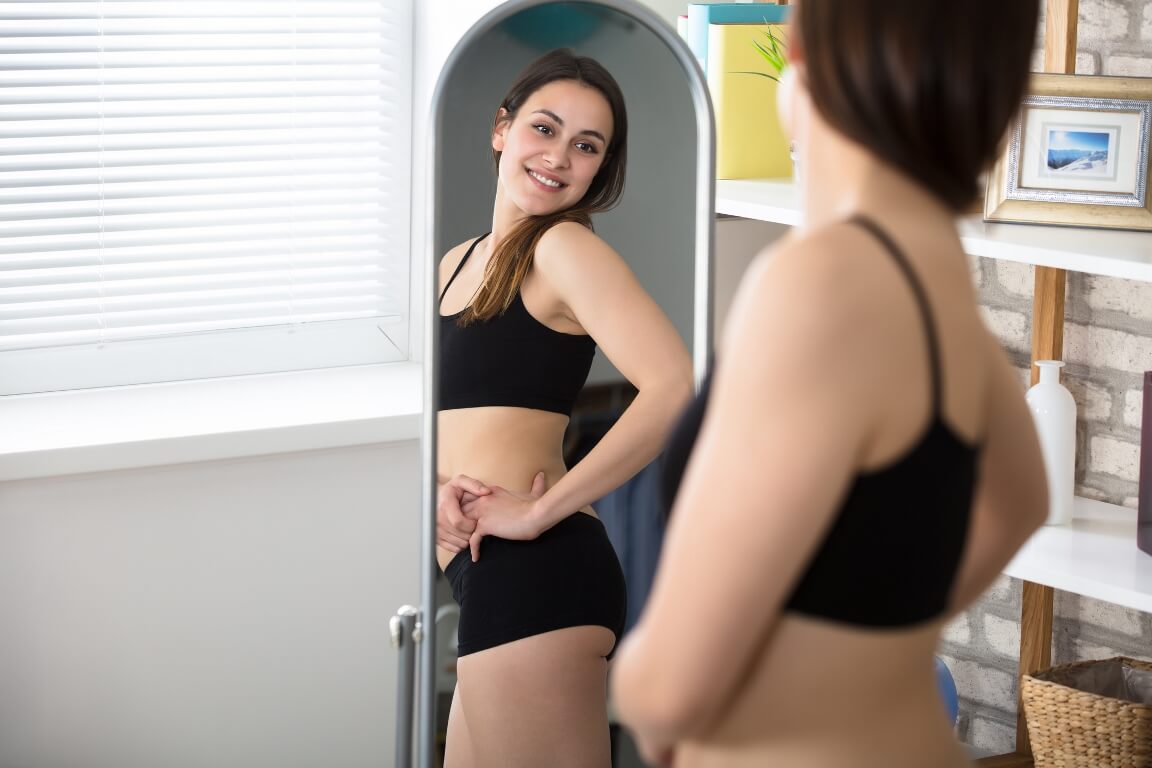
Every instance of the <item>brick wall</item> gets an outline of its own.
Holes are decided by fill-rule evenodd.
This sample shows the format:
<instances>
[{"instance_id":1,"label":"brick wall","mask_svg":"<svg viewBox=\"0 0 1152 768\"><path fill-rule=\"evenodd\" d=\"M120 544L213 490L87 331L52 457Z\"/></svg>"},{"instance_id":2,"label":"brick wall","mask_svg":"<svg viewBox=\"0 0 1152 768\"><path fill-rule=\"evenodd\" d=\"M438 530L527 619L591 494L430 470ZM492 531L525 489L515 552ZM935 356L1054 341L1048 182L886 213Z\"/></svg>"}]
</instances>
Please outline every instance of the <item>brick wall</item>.
<instances>
[{"instance_id":1,"label":"brick wall","mask_svg":"<svg viewBox=\"0 0 1152 768\"><path fill-rule=\"evenodd\" d=\"M1069 273L1066 301L1064 381L1078 403L1076 494L1130 507L1136 505L1142 388L1141 371L1152 369L1152 284ZM983 753L1010 752L1014 745L1017 663L1019 644L1020 582L1003 576L973 608L948 627L940 652L953 672L961 698L960 737ZM1152 0L1080 0L1077 73L1152 77ZM1052 663L1125 655L1152 659L1152 616L1075 595L1056 592ZM1030 352L1033 267L978 258L972 265L988 321L1019 366L1022 386L1027 385ZM1038 50L1034 60L1038 69L1042 58Z\"/></svg>"}]
</instances>

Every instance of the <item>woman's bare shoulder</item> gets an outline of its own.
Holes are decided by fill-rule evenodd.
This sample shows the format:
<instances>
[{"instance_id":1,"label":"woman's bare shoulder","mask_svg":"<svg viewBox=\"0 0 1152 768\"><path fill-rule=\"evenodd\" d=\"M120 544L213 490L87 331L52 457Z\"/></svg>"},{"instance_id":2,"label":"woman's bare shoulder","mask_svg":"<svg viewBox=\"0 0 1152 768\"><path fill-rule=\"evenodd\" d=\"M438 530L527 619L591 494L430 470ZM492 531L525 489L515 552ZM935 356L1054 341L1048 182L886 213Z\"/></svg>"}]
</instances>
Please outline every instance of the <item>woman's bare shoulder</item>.
<instances>
[{"instance_id":1,"label":"woman's bare shoulder","mask_svg":"<svg viewBox=\"0 0 1152 768\"><path fill-rule=\"evenodd\" d=\"M477 241L478 237L472 237L452 247L441 256L439 263L442 267L449 265L455 266L463 256L463 253Z\"/></svg>"},{"instance_id":2,"label":"woman's bare shoulder","mask_svg":"<svg viewBox=\"0 0 1152 768\"><path fill-rule=\"evenodd\" d=\"M548 228L543 234L537 246L537 255L548 257L556 255L577 252L589 248L612 250L608 243L589 227L574 221L562 221Z\"/></svg>"},{"instance_id":3,"label":"woman's bare shoulder","mask_svg":"<svg viewBox=\"0 0 1152 768\"><path fill-rule=\"evenodd\" d=\"M584 273L605 268L617 268L624 265L623 259L607 242L591 229L579 223L570 221L559 223L549 228L538 242L534 256L534 264L550 279L562 279L574 269Z\"/></svg>"},{"instance_id":4,"label":"woman's bare shoulder","mask_svg":"<svg viewBox=\"0 0 1152 768\"><path fill-rule=\"evenodd\" d=\"M477 238L471 238L454 246L441 256L437 268L439 285L444 285L449 279L463 259L466 252L477 240Z\"/></svg>"},{"instance_id":5,"label":"woman's bare shoulder","mask_svg":"<svg viewBox=\"0 0 1152 768\"><path fill-rule=\"evenodd\" d=\"M869 273L875 267L866 260L852 258L866 236L850 227L839 225L830 225L807 231L793 230L762 250L753 262L742 282L747 286L746 292L753 292L762 298L777 297L793 310L809 309L828 320L842 314L851 315L858 307L855 302L871 302L874 298L869 289Z\"/></svg>"}]
</instances>

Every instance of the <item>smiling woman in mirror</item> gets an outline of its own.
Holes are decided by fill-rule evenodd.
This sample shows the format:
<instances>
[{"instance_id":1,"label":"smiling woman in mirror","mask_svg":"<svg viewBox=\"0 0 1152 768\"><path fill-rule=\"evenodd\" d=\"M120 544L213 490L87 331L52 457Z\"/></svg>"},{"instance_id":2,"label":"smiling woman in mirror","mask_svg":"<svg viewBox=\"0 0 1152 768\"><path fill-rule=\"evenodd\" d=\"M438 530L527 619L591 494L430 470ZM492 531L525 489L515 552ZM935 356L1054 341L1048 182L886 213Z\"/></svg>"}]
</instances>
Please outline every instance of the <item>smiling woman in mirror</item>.
<instances>
[{"instance_id":1,"label":"smiling woman in mirror","mask_svg":"<svg viewBox=\"0 0 1152 768\"><path fill-rule=\"evenodd\" d=\"M617 253L592 231L592 215L613 208L623 193L628 119L619 86L597 61L558 49L533 62L512 86L495 114L491 139L498 177L490 232L461 243L444 255L439 266L441 347L438 426L437 556L460 606L458 680L449 718L445 766L609 766L610 756L606 703L607 664L625 623L625 590L620 564L590 504L626 482L656 456L692 388L690 359L680 336ZM577 395L586 381L596 345L639 392L597 447L569 470L563 461L562 440Z\"/></svg>"}]
</instances>

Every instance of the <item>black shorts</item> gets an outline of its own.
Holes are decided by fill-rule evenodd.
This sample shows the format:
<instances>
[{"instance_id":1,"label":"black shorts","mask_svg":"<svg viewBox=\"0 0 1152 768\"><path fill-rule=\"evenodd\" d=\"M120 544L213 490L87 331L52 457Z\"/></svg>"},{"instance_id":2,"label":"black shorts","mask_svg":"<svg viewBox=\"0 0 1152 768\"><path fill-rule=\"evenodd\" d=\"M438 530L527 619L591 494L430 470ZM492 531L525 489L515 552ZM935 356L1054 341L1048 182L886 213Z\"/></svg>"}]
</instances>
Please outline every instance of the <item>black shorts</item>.
<instances>
[{"instance_id":1,"label":"black shorts","mask_svg":"<svg viewBox=\"0 0 1152 768\"><path fill-rule=\"evenodd\" d=\"M564 628L587 625L605 626L620 640L626 617L626 592L622 569L602 523L591 515L579 512L570 515L532 541L512 541L489 535L482 539L479 562L473 563L467 547L456 555L444 570L461 609L458 627L458 655L462 656L534 635Z\"/></svg>"}]
</instances>

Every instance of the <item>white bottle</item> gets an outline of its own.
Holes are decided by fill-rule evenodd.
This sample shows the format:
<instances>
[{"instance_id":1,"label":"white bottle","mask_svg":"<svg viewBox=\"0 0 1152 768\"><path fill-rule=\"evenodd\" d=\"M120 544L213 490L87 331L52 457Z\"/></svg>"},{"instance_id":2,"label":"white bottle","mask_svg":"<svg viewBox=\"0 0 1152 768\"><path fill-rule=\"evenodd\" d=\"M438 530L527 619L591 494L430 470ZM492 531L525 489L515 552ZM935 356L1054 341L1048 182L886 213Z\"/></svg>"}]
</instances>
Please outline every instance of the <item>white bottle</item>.
<instances>
[{"instance_id":1,"label":"white bottle","mask_svg":"<svg viewBox=\"0 0 1152 768\"><path fill-rule=\"evenodd\" d=\"M1076 426L1076 404L1071 394L1059 381L1060 369L1065 364L1059 360L1035 361L1040 370L1039 382L1027 391L1026 399L1034 420L1041 448L1048 481L1049 509L1047 525L1065 525L1071 523L1074 493Z\"/></svg>"}]
</instances>

